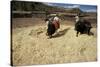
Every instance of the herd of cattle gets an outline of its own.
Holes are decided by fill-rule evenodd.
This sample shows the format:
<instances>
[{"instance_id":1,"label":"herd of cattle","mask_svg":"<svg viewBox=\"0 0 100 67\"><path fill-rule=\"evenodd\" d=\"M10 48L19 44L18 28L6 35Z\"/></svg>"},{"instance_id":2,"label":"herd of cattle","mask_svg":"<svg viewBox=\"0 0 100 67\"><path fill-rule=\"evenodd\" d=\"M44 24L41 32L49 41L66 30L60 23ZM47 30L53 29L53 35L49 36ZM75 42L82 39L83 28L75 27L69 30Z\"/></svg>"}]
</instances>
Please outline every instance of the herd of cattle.
<instances>
[{"instance_id":1,"label":"herd of cattle","mask_svg":"<svg viewBox=\"0 0 100 67\"><path fill-rule=\"evenodd\" d=\"M82 34L86 33L86 34L90 35L90 31L92 27L90 22L84 19L80 19L78 15L77 17L79 18L76 18L75 26L74 30L77 31L76 36L77 38L79 33ZM51 18L52 17L47 17L45 20L45 21L47 25L47 31L46 35L50 36L48 37L51 38L54 33L60 28L60 21L58 20L60 20L58 16L57 15L55 16Z\"/></svg>"}]
</instances>

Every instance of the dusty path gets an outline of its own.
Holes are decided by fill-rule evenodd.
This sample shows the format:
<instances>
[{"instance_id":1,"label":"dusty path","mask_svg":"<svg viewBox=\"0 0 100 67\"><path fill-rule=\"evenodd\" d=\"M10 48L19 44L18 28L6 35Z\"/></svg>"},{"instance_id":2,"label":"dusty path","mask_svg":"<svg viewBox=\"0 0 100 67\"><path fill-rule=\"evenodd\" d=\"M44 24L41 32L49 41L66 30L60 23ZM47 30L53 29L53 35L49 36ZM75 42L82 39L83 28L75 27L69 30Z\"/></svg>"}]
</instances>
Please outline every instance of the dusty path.
<instances>
[{"instance_id":1,"label":"dusty path","mask_svg":"<svg viewBox=\"0 0 100 67\"><path fill-rule=\"evenodd\" d=\"M29 27L17 28L12 30L12 43L13 49L12 53L13 57L13 64L16 65L23 65L40 64L47 64L60 63L64 63L79 62L92 61L96 61L97 59L97 41L96 28L92 28L92 30L91 31L95 34L90 36L89 36L85 34L81 35L78 36L80 37L76 37L76 32L74 31L74 27L72 26L61 25L61 28L58 36L56 33L55 36L53 38L49 39L48 40L46 34L45 36L46 30L44 25L41 26L33 26L35 27L31 26Z\"/></svg>"}]
</instances>

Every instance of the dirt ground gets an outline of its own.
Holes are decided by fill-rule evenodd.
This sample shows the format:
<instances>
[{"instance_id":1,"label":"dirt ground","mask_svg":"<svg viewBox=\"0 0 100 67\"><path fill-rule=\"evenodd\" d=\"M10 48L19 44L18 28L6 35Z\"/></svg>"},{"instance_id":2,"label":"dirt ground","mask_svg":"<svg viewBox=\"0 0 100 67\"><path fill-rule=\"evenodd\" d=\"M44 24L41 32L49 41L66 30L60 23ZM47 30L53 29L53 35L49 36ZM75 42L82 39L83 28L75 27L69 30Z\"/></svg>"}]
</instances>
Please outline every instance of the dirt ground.
<instances>
[{"instance_id":1,"label":"dirt ground","mask_svg":"<svg viewBox=\"0 0 100 67\"><path fill-rule=\"evenodd\" d=\"M12 57L13 65L28 65L45 64L67 63L78 62L84 62L97 61L97 31L96 24L92 24L94 25L91 31L94 34L89 36L86 34L79 34L79 37L76 37L76 31L74 29L74 23L71 21L63 21L63 23L61 23L61 28L60 26L59 32L53 35L53 38L49 39L47 39L46 33L46 29L45 22L39 19L29 18L23 18L25 19L19 18L15 18L17 19L12 19L12 51Z\"/></svg>"}]
</instances>

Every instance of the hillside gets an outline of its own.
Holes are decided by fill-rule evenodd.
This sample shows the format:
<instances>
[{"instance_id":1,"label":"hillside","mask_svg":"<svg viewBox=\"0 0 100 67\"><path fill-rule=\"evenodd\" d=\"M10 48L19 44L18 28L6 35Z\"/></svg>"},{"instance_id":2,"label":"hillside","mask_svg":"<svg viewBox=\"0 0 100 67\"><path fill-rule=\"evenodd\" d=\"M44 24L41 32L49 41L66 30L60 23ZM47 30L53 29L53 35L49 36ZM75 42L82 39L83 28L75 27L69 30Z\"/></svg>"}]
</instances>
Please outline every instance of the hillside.
<instances>
[{"instance_id":1,"label":"hillside","mask_svg":"<svg viewBox=\"0 0 100 67\"><path fill-rule=\"evenodd\" d=\"M19 1L12 1L11 4L12 2L11 7L12 5L12 11L43 11L52 12L50 13L55 12L65 12L70 13L68 12L73 13L82 12L79 8L75 8L66 10L67 9L57 7L55 6L50 6L43 3L37 2L33 2Z\"/></svg>"},{"instance_id":2,"label":"hillside","mask_svg":"<svg viewBox=\"0 0 100 67\"><path fill-rule=\"evenodd\" d=\"M12 1L12 10L15 11L45 11L52 10L50 11L55 10L59 10L59 8L46 5L42 3L38 2L33 2L19 1Z\"/></svg>"}]
</instances>

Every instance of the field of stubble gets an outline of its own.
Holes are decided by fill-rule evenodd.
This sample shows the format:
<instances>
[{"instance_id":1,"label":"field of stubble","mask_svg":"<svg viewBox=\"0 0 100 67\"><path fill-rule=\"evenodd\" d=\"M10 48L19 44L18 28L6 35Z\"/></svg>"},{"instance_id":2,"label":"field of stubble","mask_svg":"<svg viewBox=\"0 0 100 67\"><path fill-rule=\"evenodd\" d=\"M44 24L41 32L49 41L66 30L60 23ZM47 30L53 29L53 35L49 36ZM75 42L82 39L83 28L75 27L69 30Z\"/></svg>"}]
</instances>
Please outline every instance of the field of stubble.
<instances>
[{"instance_id":1,"label":"field of stubble","mask_svg":"<svg viewBox=\"0 0 100 67\"><path fill-rule=\"evenodd\" d=\"M47 39L46 33L45 22L41 20L37 19L32 19L28 18L24 19L18 18L12 20L12 57L13 65L26 65L43 64L47 64L64 63L80 62L84 62L95 61L97 60L97 28L95 27L92 28L91 31L94 34L89 36L85 34L80 35L79 33L79 37L76 37L76 31L74 29L74 25L73 23L69 21L62 21L61 25L60 29L58 34L54 34L52 39ZM62 24L63 22L65 23L63 24Z\"/></svg>"}]
</instances>

